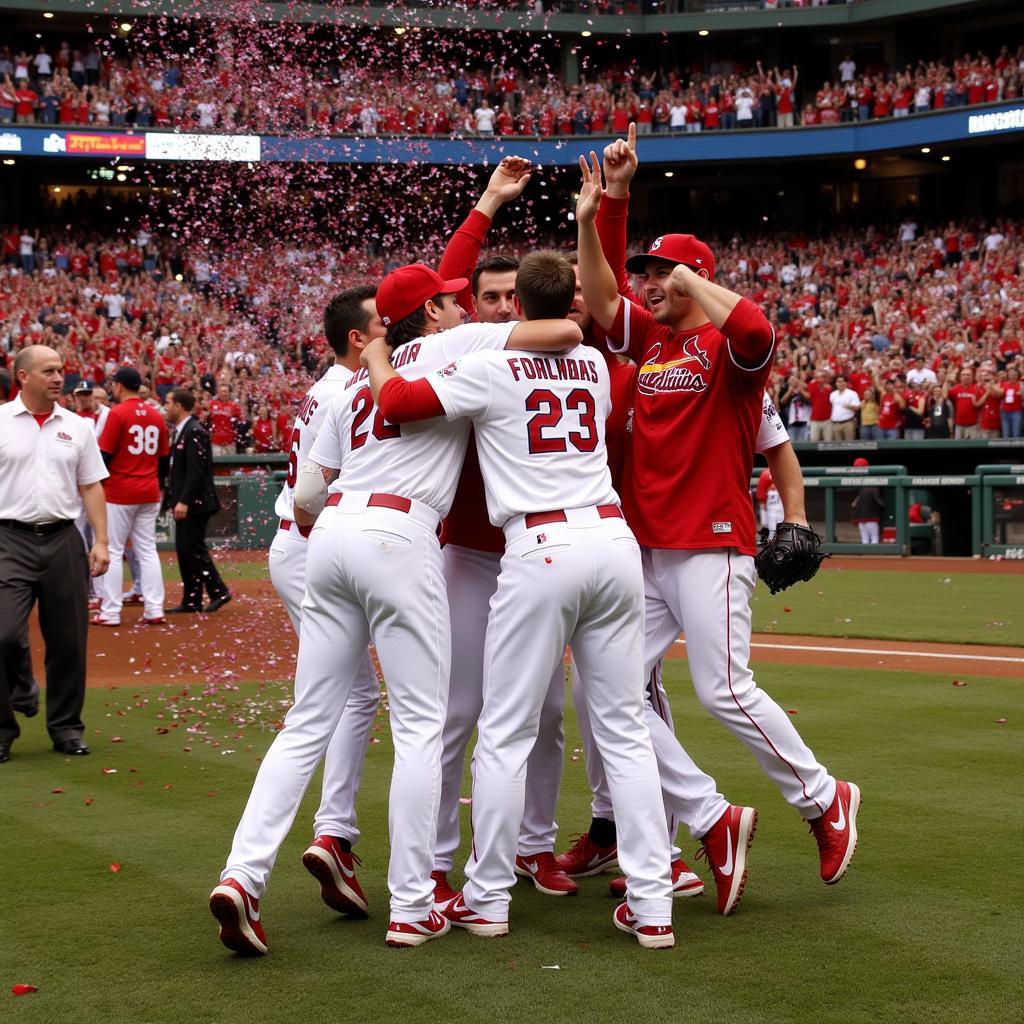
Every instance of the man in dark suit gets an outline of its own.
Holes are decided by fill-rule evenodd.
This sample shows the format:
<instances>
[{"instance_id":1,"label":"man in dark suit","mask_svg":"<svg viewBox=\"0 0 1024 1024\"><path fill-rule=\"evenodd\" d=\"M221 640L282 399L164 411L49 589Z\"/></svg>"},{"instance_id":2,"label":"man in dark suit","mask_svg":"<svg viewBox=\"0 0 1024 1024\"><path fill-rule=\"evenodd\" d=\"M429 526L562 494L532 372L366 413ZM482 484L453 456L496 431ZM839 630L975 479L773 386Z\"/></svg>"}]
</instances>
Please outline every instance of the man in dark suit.
<instances>
[{"instance_id":1,"label":"man in dark suit","mask_svg":"<svg viewBox=\"0 0 1024 1024\"><path fill-rule=\"evenodd\" d=\"M189 388L176 388L167 395L165 406L168 421L172 429L169 483L165 493L164 509L171 508L176 522L175 544L184 590L181 604L169 611L174 613L215 612L232 599L212 560L205 540L209 518L221 508L213 481L211 444L208 432L192 415L196 398ZM209 604L203 610L202 603L204 585L209 595Z\"/></svg>"}]
</instances>

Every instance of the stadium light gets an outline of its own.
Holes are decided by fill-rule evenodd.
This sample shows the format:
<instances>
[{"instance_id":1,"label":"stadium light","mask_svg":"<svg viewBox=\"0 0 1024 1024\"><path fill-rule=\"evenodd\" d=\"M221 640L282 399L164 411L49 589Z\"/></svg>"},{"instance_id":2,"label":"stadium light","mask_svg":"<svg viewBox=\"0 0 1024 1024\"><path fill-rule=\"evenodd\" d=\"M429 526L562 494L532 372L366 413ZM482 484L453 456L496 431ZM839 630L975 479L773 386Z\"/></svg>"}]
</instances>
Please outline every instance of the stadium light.
<instances>
[{"instance_id":1,"label":"stadium light","mask_svg":"<svg viewBox=\"0 0 1024 1024\"><path fill-rule=\"evenodd\" d=\"M664 176L667 178L670 178L674 176L674 172L670 170L664 172Z\"/></svg>"},{"instance_id":2,"label":"stadium light","mask_svg":"<svg viewBox=\"0 0 1024 1024\"><path fill-rule=\"evenodd\" d=\"M584 30L581 32L581 36L585 38L588 38L592 36L592 32L589 30Z\"/></svg>"},{"instance_id":3,"label":"stadium light","mask_svg":"<svg viewBox=\"0 0 1024 1024\"><path fill-rule=\"evenodd\" d=\"M397 26L394 31L398 35L402 35L406 32L406 28L401 26Z\"/></svg>"},{"instance_id":4,"label":"stadium light","mask_svg":"<svg viewBox=\"0 0 1024 1024\"><path fill-rule=\"evenodd\" d=\"M708 29L702 29L697 32L700 37L708 37L710 33Z\"/></svg>"},{"instance_id":5,"label":"stadium light","mask_svg":"<svg viewBox=\"0 0 1024 1024\"><path fill-rule=\"evenodd\" d=\"M123 182L127 180L127 176L123 173L116 174L116 181Z\"/></svg>"},{"instance_id":6,"label":"stadium light","mask_svg":"<svg viewBox=\"0 0 1024 1024\"><path fill-rule=\"evenodd\" d=\"M942 162L950 162L951 158L951 156L947 154L948 155L943 155L941 158Z\"/></svg>"},{"instance_id":7,"label":"stadium light","mask_svg":"<svg viewBox=\"0 0 1024 1024\"><path fill-rule=\"evenodd\" d=\"M45 19L53 19L55 16L53 12L47 11L42 13Z\"/></svg>"},{"instance_id":8,"label":"stadium light","mask_svg":"<svg viewBox=\"0 0 1024 1024\"><path fill-rule=\"evenodd\" d=\"M926 146L921 148L920 152L923 154L930 154L931 152L931 148Z\"/></svg>"},{"instance_id":9,"label":"stadium light","mask_svg":"<svg viewBox=\"0 0 1024 1024\"><path fill-rule=\"evenodd\" d=\"M4 159L2 163L6 166L14 166L16 162L14 159Z\"/></svg>"},{"instance_id":10,"label":"stadium light","mask_svg":"<svg viewBox=\"0 0 1024 1024\"><path fill-rule=\"evenodd\" d=\"M127 33L132 30L132 23L126 22L121 22L119 27L122 32Z\"/></svg>"},{"instance_id":11,"label":"stadium light","mask_svg":"<svg viewBox=\"0 0 1024 1024\"><path fill-rule=\"evenodd\" d=\"M59 186L54 186L51 191L55 194L59 194L62 192L62 188Z\"/></svg>"},{"instance_id":12,"label":"stadium light","mask_svg":"<svg viewBox=\"0 0 1024 1024\"><path fill-rule=\"evenodd\" d=\"M857 158L854 162L854 168L857 170L862 170L866 169L867 165L867 161L863 158Z\"/></svg>"}]
</instances>

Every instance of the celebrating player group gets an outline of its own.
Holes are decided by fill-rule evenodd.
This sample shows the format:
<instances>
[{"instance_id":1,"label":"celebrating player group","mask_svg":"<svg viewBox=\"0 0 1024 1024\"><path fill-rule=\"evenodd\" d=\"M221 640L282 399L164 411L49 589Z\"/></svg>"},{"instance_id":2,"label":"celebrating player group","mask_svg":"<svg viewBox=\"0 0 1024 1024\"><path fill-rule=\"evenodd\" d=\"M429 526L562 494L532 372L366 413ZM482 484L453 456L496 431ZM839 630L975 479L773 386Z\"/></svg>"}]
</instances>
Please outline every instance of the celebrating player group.
<instances>
[{"instance_id":1,"label":"celebrating player group","mask_svg":"<svg viewBox=\"0 0 1024 1024\"><path fill-rule=\"evenodd\" d=\"M294 704L261 765L210 904L226 947L247 955L269 950L259 906L277 855L319 762L324 761L323 793L304 863L333 911L364 918L370 909L355 874L356 796L380 688L367 649L373 644L387 685L395 757L391 787L388 946L418 946L458 928L486 938L509 934L511 889L519 875L552 897L576 894L576 878L619 868L613 924L646 948L671 948L673 898L700 895L705 885L674 845L680 824L700 843L722 916L734 912L743 894L758 811L729 803L676 737L661 674L661 660L685 631L690 672L700 704L741 740L816 836L823 882L840 881L856 848L860 789L831 775L804 743L787 714L755 683L749 664L756 544L749 484L755 450L765 455L786 516L779 535L805 539L771 548L773 591L812 574L820 559L805 517L800 469L784 428L764 390L775 353L773 329L755 303L715 283L715 254L693 235L667 234L626 260L628 189L638 163L633 127L627 137L581 159L577 252L479 258L493 217L530 183L531 163L507 156L434 270L418 263L395 269L377 287L344 291L325 311L325 332L336 363L310 390L296 417L269 570L299 637ZM555 857L555 814L562 769L566 647L593 802L591 826L569 850ZM459 890L448 881L459 844L459 791L473 729L472 852Z\"/></svg>"}]
</instances>

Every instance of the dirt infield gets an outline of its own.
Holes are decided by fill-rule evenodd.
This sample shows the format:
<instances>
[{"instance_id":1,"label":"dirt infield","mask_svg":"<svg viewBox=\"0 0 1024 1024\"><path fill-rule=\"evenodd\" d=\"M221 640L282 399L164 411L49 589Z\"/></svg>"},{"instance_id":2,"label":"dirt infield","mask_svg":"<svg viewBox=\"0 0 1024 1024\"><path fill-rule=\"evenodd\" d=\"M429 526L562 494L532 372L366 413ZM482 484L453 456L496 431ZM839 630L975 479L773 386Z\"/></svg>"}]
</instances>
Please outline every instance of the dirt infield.
<instances>
[{"instance_id":1,"label":"dirt infield","mask_svg":"<svg viewBox=\"0 0 1024 1024\"><path fill-rule=\"evenodd\" d=\"M120 628L90 627L88 675L89 687L198 684L285 679L293 675L297 642L286 614L270 582L233 580L234 600L213 616L193 615L170 616L167 626L144 626L140 606L125 606ZM754 634L751 661L763 662L929 672L955 677L971 673L1011 678L1024 676L1024 649L1009 647L861 640ZM927 560L837 558L826 564L831 570L846 568L917 570L918 563L932 571L1008 571L1024 572L1024 564L957 559ZM35 671L42 673L43 651L37 620L33 614L31 638ZM672 656L685 657L685 640L679 640Z\"/></svg>"}]
</instances>

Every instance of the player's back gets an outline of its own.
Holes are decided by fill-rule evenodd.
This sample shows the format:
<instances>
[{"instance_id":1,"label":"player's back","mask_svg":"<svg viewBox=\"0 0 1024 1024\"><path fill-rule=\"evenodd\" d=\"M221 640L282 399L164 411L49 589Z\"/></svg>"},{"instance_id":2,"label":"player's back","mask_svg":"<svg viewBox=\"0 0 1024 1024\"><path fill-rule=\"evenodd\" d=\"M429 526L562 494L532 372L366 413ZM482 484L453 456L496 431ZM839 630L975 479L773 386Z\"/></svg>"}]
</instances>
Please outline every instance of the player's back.
<instances>
[{"instance_id":1,"label":"player's back","mask_svg":"<svg viewBox=\"0 0 1024 1024\"><path fill-rule=\"evenodd\" d=\"M294 489L299 467L307 460L326 417L331 401L342 393L354 372L343 366L335 364L330 367L319 380L310 387L298 408L285 448L288 453L288 471L286 480L275 504L275 514L283 519L290 520L294 519Z\"/></svg>"},{"instance_id":2,"label":"player's back","mask_svg":"<svg viewBox=\"0 0 1024 1024\"><path fill-rule=\"evenodd\" d=\"M168 431L162 414L137 398L131 398L110 409L100 441L100 448L113 456L109 466L110 476L104 486L106 500L118 504L140 504L160 501L159 478L159 459L169 453Z\"/></svg>"},{"instance_id":3,"label":"player's back","mask_svg":"<svg viewBox=\"0 0 1024 1024\"><path fill-rule=\"evenodd\" d=\"M466 448L469 426L467 421L450 422L426 421L398 425L387 422L374 402L367 371L361 370L353 376L340 396L333 400L324 426L310 455L314 462L340 471L338 479L330 486L331 492L364 491L388 493L423 503L443 518L450 508ZM515 326L515 322L503 324L467 324L404 344L393 350L392 365L399 374L411 380L426 377L462 356L482 350L502 348Z\"/></svg>"},{"instance_id":4,"label":"player's back","mask_svg":"<svg viewBox=\"0 0 1024 1024\"><path fill-rule=\"evenodd\" d=\"M490 520L498 527L517 514L616 503L606 453L606 423L610 410L609 374L604 358L596 349L580 346L567 353L557 355L514 351L486 352L442 368L430 380L449 416L469 416L475 424L478 453L485 484Z\"/></svg>"}]
</instances>

